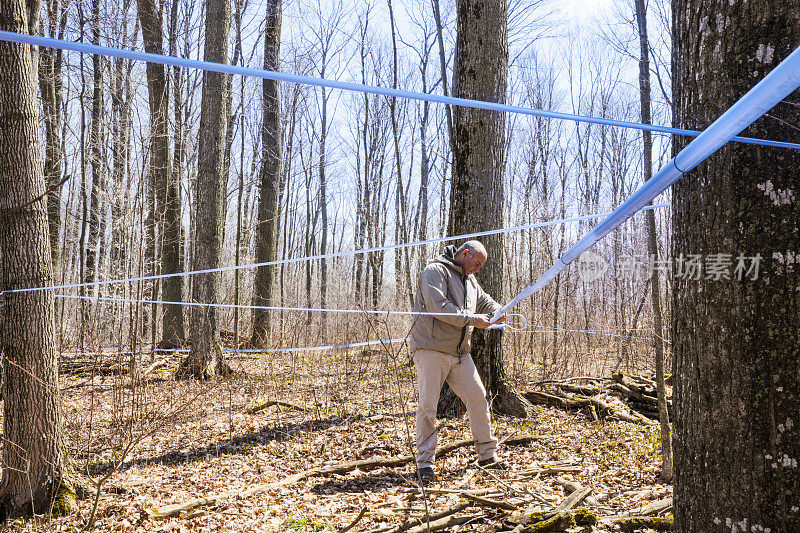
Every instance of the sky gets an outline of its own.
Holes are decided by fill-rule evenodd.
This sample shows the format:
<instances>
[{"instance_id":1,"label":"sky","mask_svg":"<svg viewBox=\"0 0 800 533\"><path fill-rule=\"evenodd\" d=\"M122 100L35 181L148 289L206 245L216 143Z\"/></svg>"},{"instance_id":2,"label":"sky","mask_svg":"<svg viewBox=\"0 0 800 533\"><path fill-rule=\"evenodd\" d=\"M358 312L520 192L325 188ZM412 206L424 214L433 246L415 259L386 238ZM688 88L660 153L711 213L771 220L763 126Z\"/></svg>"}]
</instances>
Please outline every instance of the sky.
<instances>
[{"instance_id":1,"label":"sky","mask_svg":"<svg viewBox=\"0 0 800 533\"><path fill-rule=\"evenodd\" d=\"M559 11L563 12L563 18L579 25L600 21L606 15L613 11L614 0L560 0Z\"/></svg>"}]
</instances>

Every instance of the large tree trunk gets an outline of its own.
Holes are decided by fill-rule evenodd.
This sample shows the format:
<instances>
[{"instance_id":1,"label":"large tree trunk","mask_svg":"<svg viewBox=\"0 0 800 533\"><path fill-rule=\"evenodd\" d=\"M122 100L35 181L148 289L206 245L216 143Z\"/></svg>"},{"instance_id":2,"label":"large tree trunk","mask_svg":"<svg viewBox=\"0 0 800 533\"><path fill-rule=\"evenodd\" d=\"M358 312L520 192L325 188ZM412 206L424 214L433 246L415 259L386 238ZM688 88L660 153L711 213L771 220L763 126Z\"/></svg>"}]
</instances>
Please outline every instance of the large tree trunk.
<instances>
[{"instance_id":1,"label":"large tree trunk","mask_svg":"<svg viewBox=\"0 0 800 533\"><path fill-rule=\"evenodd\" d=\"M505 158L505 116L501 113L456 106L453 110L454 141L453 145L455 166L453 170L448 234L461 234L503 227L503 181ZM453 84L453 96L505 103L508 75L507 7L505 1L459 0L457 8L457 37ZM523 417L532 412L532 406L506 382L502 354L502 333L497 330L476 330L472 338L472 354L495 413ZM503 273L502 237L496 236L483 238L489 259L478 276L481 287L496 299L502 299ZM458 399L448 387L441 396L439 411L445 414Z\"/></svg>"},{"instance_id":2,"label":"large tree trunk","mask_svg":"<svg viewBox=\"0 0 800 533\"><path fill-rule=\"evenodd\" d=\"M63 440L61 406L58 400L58 382L55 343L54 299L51 290L5 294L0 339L3 361L3 397L4 401L2 491L0 514L4 517L52 511L61 513L74 511L74 493L67 478L68 466ZM12 214L7 212L44 194L46 187L43 173L36 99L36 76L29 46L2 41L0 48L0 160L0 264L3 290L52 285L52 265L46 200L42 199ZM25 5L22 0L0 2L0 30L26 33Z\"/></svg>"},{"instance_id":3,"label":"large tree trunk","mask_svg":"<svg viewBox=\"0 0 800 533\"><path fill-rule=\"evenodd\" d=\"M184 270L184 236L182 218L182 206L181 183L185 168L186 128L184 96L185 72L178 67L172 67L173 118L174 122L172 165L167 189L166 204L164 208L164 242L162 256L162 265L165 272L179 272ZM178 0L171 0L168 39L169 55L177 56L177 39ZM183 291L184 283L182 277L176 276L177 281L164 284L164 300L183 300ZM176 333L172 341L176 344L185 344L185 323L183 311L174 313L175 321L169 333ZM171 342L167 337L168 328L164 327L162 346Z\"/></svg>"},{"instance_id":4,"label":"large tree trunk","mask_svg":"<svg viewBox=\"0 0 800 533\"><path fill-rule=\"evenodd\" d=\"M704 269L699 280L676 277L674 284L673 342L675 377L674 451L676 532L800 531L800 468L800 424L798 418L800 355L800 255L800 151L730 143L673 186L673 259L701 253L706 267L716 259L729 269L731 279L714 280L714 273ZM673 110L675 126L703 130L800 44L800 1L768 0L757 2L730 2L726 0L674 0ZM796 125L800 124L799 91L794 93L742 133L748 136L800 142ZM737 268L740 254L745 258L760 257L759 271L746 272L756 261L744 259L745 272ZM678 138L676 150L689 141ZM723 258L711 254L733 254Z\"/></svg>"},{"instance_id":5,"label":"large tree trunk","mask_svg":"<svg viewBox=\"0 0 800 533\"><path fill-rule=\"evenodd\" d=\"M154 220L160 229L159 234L162 241L161 258L161 270L166 273L178 272L180 265L181 244L180 215L176 210L179 201L176 179L171 173L170 142L168 127L169 97L164 65L147 63L146 69L150 116L149 181L154 190ZM145 51L149 53L163 54L163 3L155 0L137 0L138 14L141 25ZM163 310L161 347L174 348L183 344L184 331L182 305L166 305ZM167 301L182 301L182 276L175 276L162 280L163 298Z\"/></svg>"},{"instance_id":6,"label":"large tree trunk","mask_svg":"<svg viewBox=\"0 0 800 533\"><path fill-rule=\"evenodd\" d=\"M655 336L655 357L657 392L658 398L662 460L661 480L671 482L673 476L671 434L664 376L664 352L662 314L660 298L661 292L660 273L658 269L653 269L650 280L652 284L651 298ZM651 102L649 60L649 48L645 0L635 0L635 8L640 44L640 54L639 71L641 122L651 124ZM645 212L647 230L648 250L651 262L658 259L658 250L654 209ZM643 178L646 183L652 176L652 136L650 131L642 130L644 150L643 157Z\"/></svg>"},{"instance_id":7,"label":"large tree trunk","mask_svg":"<svg viewBox=\"0 0 800 533\"><path fill-rule=\"evenodd\" d=\"M263 98L262 137L262 159L256 239L257 262L275 261L277 256L280 184L282 172L282 128L281 124L279 86L277 81L264 79L262 89ZM269 0L267 8L264 56L264 69L279 71L279 60L282 8L282 0ZM262 306L275 306L275 278L278 271L275 266L264 266L257 269L255 281L253 305ZM269 311L261 309L254 309L252 318L253 322L252 345L261 345L269 340L271 328Z\"/></svg>"},{"instance_id":8,"label":"large tree trunk","mask_svg":"<svg viewBox=\"0 0 800 533\"><path fill-rule=\"evenodd\" d=\"M226 178L223 174L226 131L228 85L224 74L207 71L203 71L201 114L199 129L197 190L195 205L195 222L196 228L193 271L218 268L221 262ZM195 307L191 314L191 351L178 370L178 377L210 378L216 373L225 375L231 371L222 358L217 308L211 307ZM230 20L230 0L208 0L206 7L206 33L204 55L206 61L223 63L227 61ZM217 272L195 275L192 288L192 301L215 303L219 301L221 274Z\"/></svg>"}]
</instances>

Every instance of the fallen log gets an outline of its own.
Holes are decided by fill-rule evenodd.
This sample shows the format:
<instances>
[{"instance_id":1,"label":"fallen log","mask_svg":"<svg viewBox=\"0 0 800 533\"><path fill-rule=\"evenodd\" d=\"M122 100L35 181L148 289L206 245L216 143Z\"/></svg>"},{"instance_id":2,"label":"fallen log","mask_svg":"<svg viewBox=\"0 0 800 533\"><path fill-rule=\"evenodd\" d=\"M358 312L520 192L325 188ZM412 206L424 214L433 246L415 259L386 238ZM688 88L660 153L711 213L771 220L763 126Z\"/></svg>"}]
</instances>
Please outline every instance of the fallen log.
<instances>
[{"instance_id":1,"label":"fallen log","mask_svg":"<svg viewBox=\"0 0 800 533\"><path fill-rule=\"evenodd\" d=\"M634 412L629 414L613 408L608 404L596 398L588 398L590 403L604 413L608 413L607 416L613 417L623 421L634 423L649 425L652 424L650 420Z\"/></svg>"},{"instance_id":2,"label":"fallen log","mask_svg":"<svg viewBox=\"0 0 800 533\"><path fill-rule=\"evenodd\" d=\"M578 385L574 385L563 383L562 385L561 383L556 385L558 389L562 390L569 393L578 394L585 396L594 396L603 392L603 390L599 387L584 386Z\"/></svg>"},{"instance_id":3,"label":"fallen log","mask_svg":"<svg viewBox=\"0 0 800 533\"><path fill-rule=\"evenodd\" d=\"M565 498L555 509L555 512L572 510L584 500L588 497L592 490L588 487L580 487Z\"/></svg>"},{"instance_id":4,"label":"fallen log","mask_svg":"<svg viewBox=\"0 0 800 533\"><path fill-rule=\"evenodd\" d=\"M641 415L651 420L655 421L660 420L660 414L654 411L636 409L632 409Z\"/></svg>"},{"instance_id":5,"label":"fallen log","mask_svg":"<svg viewBox=\"0 0 800 533\"><path fill-rule=\"evenodd\" d=\"M657 405L657 397L647 395L619 383L610 383L607 388L611 394L622 397L622 398L648 404Z\"/></svg>"},{"instance_id":6,"label":"fallen log","mask_svg":"<svg viewBox=\"0 0 800 533\"><path fill-rule=\"evenodd\" d=\"M516 524L514 531L542 533L560 531L573 525L584 526L593 526L598 523L598 519L595 514L584 508L580 508L573 511L568 510L564 510L557 512L552 511L542 512L534 511L536 512L514 513L505 520L511 524Z\"/></svg>"},{"instance_id":7,"label":"fallen log","mask_svg":"<svg viewBox=\"0 0 800 533\"><path fill-rule=\"evenodd\" d=\"M486 516L482 514L472 514L474 515L458 516L452 515L438 520L427 522L424 524L408 529L408 533L424 533L441 530L452 526L461 525Z\"/></svg>"},{"instance_id":8,"label":"fallen log","mask_svg":"<svg viewBox=\"0 0 800 533\"><path fill-rule=\"evenodd\" d=\"M545 512L515 513L509 517L509 522L520 526L524 526L520 531L540 533L550 533L564 530L575 524L574 516L572 512L566 510L562 510L558 512Z\"/></svg>"},{"instance_id":9,"label":"fallen log","mask_svg":"<svg viewBox=\"0 0 800 533\"><path fill-rule=\"evenodd\" d=\"M673 506L673 498L669 497L649 503L648 505L630 512L603 518L603 521L612 524L617 524L625 520L632 518L639 518L657 515L671 510Z\"/></svg>"},{"instance_id":10,"label":"fallen log","mask_svg":"<svg viewBox=\"0 0 800 533\"><path fill-rule=\"evenodd\" d=\"M562 396L535 391L523 392L524 397L534 404L545 405L557 407L567 410L593 407L597 409L600 416L613 417L628 422L648 425L652 423L649 419L636 413L628 414L619 410L615 409L605 402L595 397L586 397Z\"/></svg>"},{"instance_id":11,"label":"fallen log","mask_svg":"<svg viewBox=\"0 0 800 533\"><path fill-rule=\"evenodd\" d=\"M294 474L275 482L258 485L246 490L234 490L215 495L199 498L182 503L166 506L160 509L154 510L151 516L155 518L166 518L179 516L181 512L204 506L215 505L223 501L237 497L246 498L261 494L270 490L295 483L308 478L333 474L341 474L357 469L363 469L400 466L414 461L414 456L409 455L359 460L329 466L314 468ZM436 452L436 457L439 458L452 451L475 443L472 439L465 439L441 446ZM525 444L541 439L538 435L529 435L510 438L506 440L506 445Z\"/></svg>"},{"instance_id":12,"label":"fallen log","mask_svg":"<svg viewBox=\"0 0 800 533\"><path fill-rule=\"evenodd\" d=\"M394 527L384 528L378 531L391 531L394 533L401 533L407 531L412 528L427 524L429 522L434 522L462 511L473 505L470 503L460 503L456 505L439 512L430 515L411 518ZM376 531L372 533L379 533Z\"/></svg>"},{"instance_id":13,"label":"fallen log","mask_svg":"<svg viewBox=\"0 0 800 533\"><path fill-rule=\"evenodd\" d=\"M646 516L655 515L671 510L673 506L673 497L658 500L650 503L640 510L638 510L634 513L630 515Z\"/></svg>"},{"instance_id":14,"label":"fallen log","mask_svg":"<svg viewBox=\"0 0 800 533\"><path fill-rule=\"evenodd\" d=\"M633 516L621 519L615 523L619 526L620 530L624 532L633 532L645 529L660 531L672 531L673 527L673 516L661 517L637 516Z\"/></svg>"},{"instance_id":15,"label":"fallen log","mask_svg":"<svg viewBox=\"0 0 800 533\"><path fill-rule=\"evenodd\" d=\"M573 482L560 478L556 478L556 482L563 487L568 494L571 494L583 489L583 487L581 484ZM596 498L588 496L584 498L585 504L594 507L598 507L599 503Z\"/></svg>"},{"instance_id":16,"label":"fallen log","mask_svg":"<svg viewBox=\"0 0 800 533\"><path fill-rule=\"evenodd\" d=\"M536 405L544 405L568 409L572 407L578 408L588 405L588 402L578 405L571 405L566 398L542 392L534 391L523 392L523 395L527 400Z\"/></svg>"},{"instance_id":17,"label":"fallen log","mask_svg":"<svg viewBox=\"0 0 800 533\"><path fill-rule=\"evenodd\" d=\"M619 372L612 374L612 380L641 395L655 397L656 393L655 387L637 381L636 377Z\"/></svg>"}]
</instances>

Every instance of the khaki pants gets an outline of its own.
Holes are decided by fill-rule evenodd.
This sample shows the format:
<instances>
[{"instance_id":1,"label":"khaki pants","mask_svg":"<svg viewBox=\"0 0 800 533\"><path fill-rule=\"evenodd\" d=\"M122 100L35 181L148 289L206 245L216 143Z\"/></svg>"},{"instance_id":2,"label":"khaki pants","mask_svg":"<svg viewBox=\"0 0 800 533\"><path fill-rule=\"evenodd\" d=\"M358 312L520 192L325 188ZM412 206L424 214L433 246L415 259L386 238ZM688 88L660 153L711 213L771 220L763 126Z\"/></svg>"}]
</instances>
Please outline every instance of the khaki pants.
<instances>
[{"instance_id":1,"label":"khaki pants","mask_svg":"<svg viewBox=\"0 0 800 533\"><path fill-rule=\"evenodd\" d=\"M494 456L498 440L492 435L489 409L485 390L470 354L451 355L431 350L422 349L415 352L413 358L417 375L419 390L419 400L416 419L416 441L417 447L416 462L420 468L433 466L437 439L435 428L437 406L442 386L445 381L464 403L466 407L475 444L476 451L480 459L487 459Z\"/></svg>"}]
</instances>

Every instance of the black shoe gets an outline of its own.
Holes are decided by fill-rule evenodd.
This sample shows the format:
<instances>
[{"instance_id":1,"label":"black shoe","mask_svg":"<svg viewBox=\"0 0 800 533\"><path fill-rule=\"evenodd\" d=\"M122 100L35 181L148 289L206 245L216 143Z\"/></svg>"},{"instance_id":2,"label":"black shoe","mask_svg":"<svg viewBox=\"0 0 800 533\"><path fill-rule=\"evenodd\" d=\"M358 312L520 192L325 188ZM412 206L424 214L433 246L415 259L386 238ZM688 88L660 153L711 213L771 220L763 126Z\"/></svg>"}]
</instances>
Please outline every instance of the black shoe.
<instances>
[{"instance_id":1,"label":"black shoe","mask_svg":"<svg viewBox=\"0 0 800 533\"><path fill-rule=\"evenodd\" d=\"M501 470L509 470L508 464L503 461L497 457L492 457L485 459L480 460L476 463L481 467L486 469Z\"/></svg>"},{"instance_id":2,"label":"black shoe","mask_svg":"<svg viewBox=\"0 0 800 533\"><path fill-rule=\"evenodd\" d=\"M419 475L421 479L423 484L437 481L437 477L432 467L423 467L419 469Z\"/></svg>"}]
</instances>

